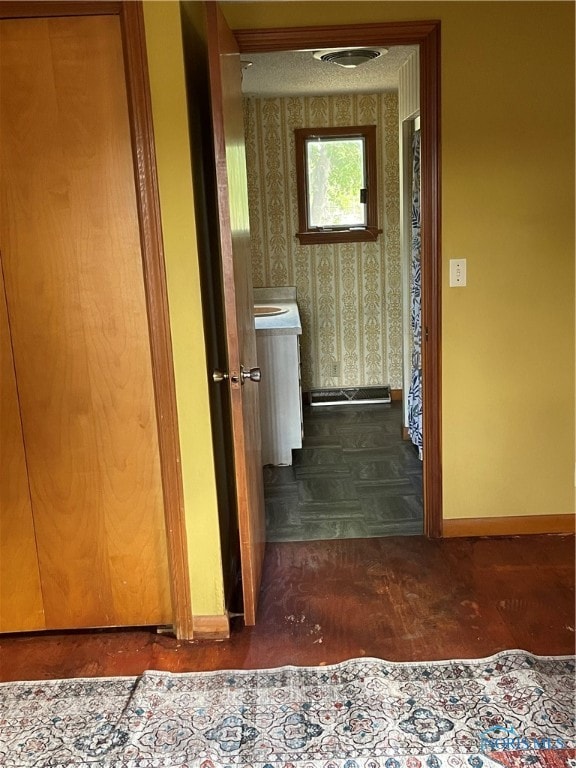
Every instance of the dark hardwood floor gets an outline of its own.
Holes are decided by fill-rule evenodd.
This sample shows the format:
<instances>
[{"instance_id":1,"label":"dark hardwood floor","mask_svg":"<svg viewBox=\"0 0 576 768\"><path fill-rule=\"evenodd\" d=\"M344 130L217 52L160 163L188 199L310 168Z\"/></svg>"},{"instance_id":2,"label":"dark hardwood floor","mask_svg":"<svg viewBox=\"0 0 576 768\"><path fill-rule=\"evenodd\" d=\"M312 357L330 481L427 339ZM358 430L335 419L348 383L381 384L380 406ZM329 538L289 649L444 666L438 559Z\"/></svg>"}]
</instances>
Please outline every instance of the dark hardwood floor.
<instances>
[{"instance_id":1,"label":"dark hardwood floor","mask_svg":"<svg viewBox=\"0 0 576 768\"><path fill-rule=\"evenodd\" d=\"M14 636L0 638L0 679L4 681L97 676L136 675L147 669L182 671L235 668L263 668L289 664L314 665L333 663L352 657L373 656L396 661L483 657L504 649L520 648L538 654L562 655L574 653L574 538L569 536L531 536L506 538L429 540L419 536L396 537L268 544L257 627L245 628L240 617L233 620L230 640L183 642L150 630L95 631Z\"/></svg>"}]
</instances>

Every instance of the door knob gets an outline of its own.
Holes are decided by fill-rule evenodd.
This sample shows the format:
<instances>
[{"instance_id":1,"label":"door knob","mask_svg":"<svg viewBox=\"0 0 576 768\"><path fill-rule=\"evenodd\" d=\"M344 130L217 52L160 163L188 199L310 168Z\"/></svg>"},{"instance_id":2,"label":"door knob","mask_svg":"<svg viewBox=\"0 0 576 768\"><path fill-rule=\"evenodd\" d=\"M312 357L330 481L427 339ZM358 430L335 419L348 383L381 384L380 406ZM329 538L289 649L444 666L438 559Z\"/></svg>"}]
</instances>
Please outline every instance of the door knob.
<instances>
[{"instance_id":1,"label":"door knob","mask_svg":"<svg viewBox=\"0 0 576 768\"><path fill-rule=\"evenodd\" d=\"M250 380L256 382L261 382L261 369L257 367L247 370L241 365L241 375L242 383L247 380Z\"/></svg>"},{"instance_id":2,"label":"door knob","mask_svg":"<svg viewBox=\"0 0 576 768\"><path fill-rule=\"evenodd\" d=\"M212 377L214 382L218 383L227 380L230 376L226 373L217 369L216 368L213 372Z\"/></svg>"}]
</instances>

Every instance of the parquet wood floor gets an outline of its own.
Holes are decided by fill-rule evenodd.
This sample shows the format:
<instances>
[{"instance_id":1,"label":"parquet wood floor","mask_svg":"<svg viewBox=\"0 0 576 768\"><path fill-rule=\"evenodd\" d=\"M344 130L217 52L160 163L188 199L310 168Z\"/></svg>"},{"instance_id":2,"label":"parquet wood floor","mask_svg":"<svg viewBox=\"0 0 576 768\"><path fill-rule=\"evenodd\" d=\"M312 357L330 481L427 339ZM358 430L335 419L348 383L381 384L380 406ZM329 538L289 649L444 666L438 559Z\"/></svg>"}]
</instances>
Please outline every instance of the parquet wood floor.
<instances>
[{"instance_id":1,"label":"parquet wood floor","mask_svg":"<svg viewBox=\"0 0 576 768\"><path fill-rule=\"evenodd\" d=\"M422 465L415 447L401 436L402 404L398 401L387 404L350 404L343 406L304 407L304 440L302 449L293 450L293 466L268 466L264 468L264 484L268 541L304 541L414 535L423 533Z\"/></svg>"}]
</instances>

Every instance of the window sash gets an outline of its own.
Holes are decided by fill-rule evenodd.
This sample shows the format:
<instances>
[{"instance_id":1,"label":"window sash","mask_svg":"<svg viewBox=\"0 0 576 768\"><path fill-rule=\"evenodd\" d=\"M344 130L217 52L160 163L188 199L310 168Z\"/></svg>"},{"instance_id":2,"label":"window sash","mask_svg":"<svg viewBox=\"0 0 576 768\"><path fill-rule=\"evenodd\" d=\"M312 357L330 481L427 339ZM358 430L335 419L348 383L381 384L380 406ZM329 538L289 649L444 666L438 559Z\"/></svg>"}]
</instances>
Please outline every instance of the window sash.
<instances>
[{"instance_id":1,"label":"window sash","mask_svg":"<svg viewBox=\"0 0 576 768\"><path fill-rule=\"evenodd\" d=\"M296 234L302 244L376 241L381 231L378 227L378 203L376 149L376 126L356 126L352 127L304 128L295 129L296 169L298 201L299 230ZM345 221L332 221L320 218L311 207L310 199L315 180L310 176L309 169L310 163L309 151L312 145L329 147L329 141L342 142L348 140L362 142L363 161L358 183L363 201L358 209L361 213L358 218L350 217Z\"/></svg>"}]
</instances>

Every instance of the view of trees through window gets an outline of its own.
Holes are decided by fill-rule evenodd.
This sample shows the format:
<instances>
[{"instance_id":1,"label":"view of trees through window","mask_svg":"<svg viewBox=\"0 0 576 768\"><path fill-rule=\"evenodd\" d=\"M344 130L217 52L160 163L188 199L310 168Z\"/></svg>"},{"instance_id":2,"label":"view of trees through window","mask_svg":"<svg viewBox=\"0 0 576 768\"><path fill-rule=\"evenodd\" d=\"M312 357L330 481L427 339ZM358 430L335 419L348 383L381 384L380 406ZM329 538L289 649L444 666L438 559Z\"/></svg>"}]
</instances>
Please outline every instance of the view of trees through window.
<instances>
[{"instance_id":1,"label":"view of trees through window","mask_svg":"<svg viewBox=\"0 0 576 768\"><path fill-rule=\"evenodd\" d=\"M378 210L376 125L358 126L332 126L294 129L298 212L298 230L296 234L301 244L360 242L375 242L381 232L378 226Z\"/></svg>"},{"instance_id":2,"label":"view of trees through window","mask_svg":"<svg viewBox=\"0 0 576 768\"><path fill-rule=\"evenodd\" d=\"M308 183L309 227L366 227L366 205L361 199L362 190L366 187L364 153L364 141L362 137L323 138L313 137L306 142Z\"/></svg>"}]
</instances>

